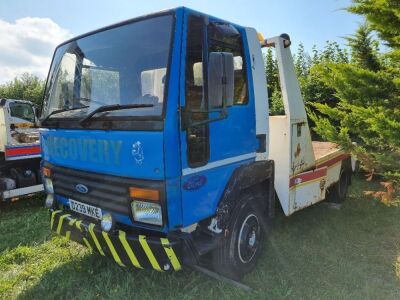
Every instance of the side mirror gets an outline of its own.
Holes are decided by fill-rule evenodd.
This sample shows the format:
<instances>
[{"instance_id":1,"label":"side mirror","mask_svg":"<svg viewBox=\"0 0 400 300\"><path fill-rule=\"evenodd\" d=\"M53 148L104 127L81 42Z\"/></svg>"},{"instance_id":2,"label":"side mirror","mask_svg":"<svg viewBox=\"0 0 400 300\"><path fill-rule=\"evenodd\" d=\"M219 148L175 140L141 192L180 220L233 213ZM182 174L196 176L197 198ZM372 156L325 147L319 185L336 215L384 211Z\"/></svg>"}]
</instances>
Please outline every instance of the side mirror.
<instances>
[{"instance_id":1,"label":"side mirror","mask_svg":"<svg viewBox=\"0 0 400 300\"><path fill-rule=\"evenodd\" d=\"M233 54L228 52L212 52L209 54L208 71L208 96L210 107L211 109L225 107L233 105L234 87L234 63Z\"/></svg>"},{"instance_id":2,"label":"side mirror","mask_svg":"<svg viewBox=\"0 0 400 300\"><path fill-rule=\"evenodd\" d=\"M202 125L221 120L226 118L228 114L226 108L227 106L231 106L233 103L234 89L234 61L232 53L224 52L211 52L209 55L208 70L207 79L208 77L208 95L209 107L207 110L199 109L186 110L182 111L182 126L185 131L188 128ZM214 117L196 121L192 119L193 113L202 114L207 117L210 112L216 112L220 114Z\"/></svg>"},{"instance_id":3,"label":"side mirror","mask_svg":"<svg viewBox=\"0 0 400 300\"><path fill-rule=\"evenodd\" d=\"M40 111L38 107L34 106L31 108L33 108L35 119L35 124L38 128L40 125L40 120L39 122L40 115Z\"/></svg>"}]
</instances>

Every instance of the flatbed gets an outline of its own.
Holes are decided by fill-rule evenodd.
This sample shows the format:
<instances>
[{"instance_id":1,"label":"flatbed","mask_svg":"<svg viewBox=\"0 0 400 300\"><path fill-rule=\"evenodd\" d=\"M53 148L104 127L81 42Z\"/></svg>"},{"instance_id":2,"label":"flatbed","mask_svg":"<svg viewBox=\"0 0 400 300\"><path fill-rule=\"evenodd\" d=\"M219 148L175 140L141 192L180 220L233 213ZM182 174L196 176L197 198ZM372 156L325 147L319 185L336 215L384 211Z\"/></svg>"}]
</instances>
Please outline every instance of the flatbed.
<instances>
[{"instance_id":1,"label":"flatbed","mask_svg":"<svg viewBox=\"0 0 400 300\"><path fill-rule=\"evenodd\" d=\"M315 157L316 165L320 165L323 162L344 152L340 148L337 144L330 142L312 141L313 152L314 152Z\"/></svg>"}]
</instances>

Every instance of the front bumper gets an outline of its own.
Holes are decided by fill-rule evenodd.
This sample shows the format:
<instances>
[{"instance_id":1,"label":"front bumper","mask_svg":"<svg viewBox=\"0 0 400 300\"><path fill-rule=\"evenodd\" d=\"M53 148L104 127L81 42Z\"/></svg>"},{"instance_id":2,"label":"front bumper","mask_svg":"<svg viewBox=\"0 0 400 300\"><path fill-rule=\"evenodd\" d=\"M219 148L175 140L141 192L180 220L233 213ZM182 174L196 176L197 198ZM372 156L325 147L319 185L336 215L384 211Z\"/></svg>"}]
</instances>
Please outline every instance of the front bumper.
<instances>
[{"instance_id":1,"label":"front bumper","mask_svg":"<svg viewBox=\"0 0 400 300\"><path fill-rule=\"evenodd\" d=\"M51 220L51 229L55 231L60 235L84 245L90 249L98 252L102 255L112 257L119 266L131 266L142 269L154 269L158 271L169 271L173 270L177 271L181 269L183 264L195 264L197 260L196 256L191 249L190 243L187 240L179 238L168 238L152 237L141 235L132 235L120 230L111 233L103 231L99 225L92 223L87 223L67 213L60 210L50 210Z\"/></svg>"}]
</instances>

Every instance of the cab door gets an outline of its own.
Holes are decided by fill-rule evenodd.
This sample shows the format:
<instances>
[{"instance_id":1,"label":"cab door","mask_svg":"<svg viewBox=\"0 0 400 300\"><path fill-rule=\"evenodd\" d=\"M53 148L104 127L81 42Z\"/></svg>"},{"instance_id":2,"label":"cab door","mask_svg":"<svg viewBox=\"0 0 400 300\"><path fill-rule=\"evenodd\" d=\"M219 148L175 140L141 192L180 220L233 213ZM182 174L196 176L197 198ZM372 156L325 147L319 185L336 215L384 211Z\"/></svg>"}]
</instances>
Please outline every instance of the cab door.
<instances>
[{"instance_id":1,"label":"cab door","mask_svg":"<svg viewBox=\"0 0 400 300\"><path fill-rule=\"evenodd\" d=\"M252 98L252 91L249 76L250 72L246 49L244 45L245 31L230 24L215 20L206 16L189 13L185 17L185 29L183 46L184 52L181 73L181 124L182 198L183 224L186 226L215 214L218 203L233 172L240 165L255 159L256 145L254 102ZM219 119L221 115L221 108L211 106L212 101L208 98L208 60L210 52L225 52L232 53L234 58L234 96L227 105L225 118ZM192 126L196 122L201 125ZM209 122L214 119L218 120Z\"/></svg>"}]
</instances>

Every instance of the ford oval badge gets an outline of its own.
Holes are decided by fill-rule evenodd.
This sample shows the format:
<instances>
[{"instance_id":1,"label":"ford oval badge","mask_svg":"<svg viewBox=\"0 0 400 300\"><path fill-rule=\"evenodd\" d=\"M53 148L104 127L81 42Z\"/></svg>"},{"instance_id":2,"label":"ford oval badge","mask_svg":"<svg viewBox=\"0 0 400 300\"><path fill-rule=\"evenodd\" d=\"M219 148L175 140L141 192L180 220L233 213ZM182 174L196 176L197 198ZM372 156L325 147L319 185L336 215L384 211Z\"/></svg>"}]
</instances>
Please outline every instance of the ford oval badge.
<instances>
[{"instance_id":1,"label":"ford oval badge","mask_svg":"<svg viewBox=\"0 0 400 300\"><path fill-rule=\"evenodd\" d=\"M82 184L77 184L75 187L76 191L80 192L80 193L84 194L88 193L89 190L88 187Z\"/></svg>"}]
</instances>

